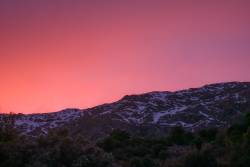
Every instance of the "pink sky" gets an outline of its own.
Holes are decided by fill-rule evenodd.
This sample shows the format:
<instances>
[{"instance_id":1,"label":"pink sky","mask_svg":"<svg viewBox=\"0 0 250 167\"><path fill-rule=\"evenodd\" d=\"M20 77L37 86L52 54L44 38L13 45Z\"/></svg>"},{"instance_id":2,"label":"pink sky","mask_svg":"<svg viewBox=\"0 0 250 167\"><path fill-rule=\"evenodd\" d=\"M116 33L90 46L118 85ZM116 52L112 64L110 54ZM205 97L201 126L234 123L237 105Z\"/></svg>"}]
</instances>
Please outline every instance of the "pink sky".
<instances>
[{"instance_id":1,"label":"pink sky","mask_svg":"<svg viewBox=\"0 0 250 167\"><path fill-rule=\"evenodd\" d=\"M14 0L1 0L0 6L0 112L19 112L28 113L57 111L66 108L85 108L108 102L115 101L127 94L136 94L149 91L174 90L200 86L208 83L234 81L250 81L250 2L246 0L223 0L185 1L179 0L175 1L139 0L108 0L104 2L100 0L84 1L77 0L73 1L67 0L28 0L24 1Z\"/></svg>"}]
</instances>

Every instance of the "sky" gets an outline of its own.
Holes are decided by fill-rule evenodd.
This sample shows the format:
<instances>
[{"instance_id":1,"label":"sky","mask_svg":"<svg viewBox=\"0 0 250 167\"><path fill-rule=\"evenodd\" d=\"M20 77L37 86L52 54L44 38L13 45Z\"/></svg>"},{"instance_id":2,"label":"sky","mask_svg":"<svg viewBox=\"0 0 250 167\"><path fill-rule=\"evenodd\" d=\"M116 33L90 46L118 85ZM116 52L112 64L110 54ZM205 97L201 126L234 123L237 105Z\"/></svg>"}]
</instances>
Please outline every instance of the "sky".
<instances>
[{"instance_id":1,"label":"sky","mask_svg":"<svg viewBox=\"0 0 250 167\"><path fill-rule=\"evenodd\" d=\"M210 83L236 81L250 81L250 1L245 0L138 0L14 0L0 0L0 112L33 113L53 112L66 108L85 108L115 101L128 94L136 94L153 91L173 91L193 87L197 87Z\"/></svg>"}]
</instances>

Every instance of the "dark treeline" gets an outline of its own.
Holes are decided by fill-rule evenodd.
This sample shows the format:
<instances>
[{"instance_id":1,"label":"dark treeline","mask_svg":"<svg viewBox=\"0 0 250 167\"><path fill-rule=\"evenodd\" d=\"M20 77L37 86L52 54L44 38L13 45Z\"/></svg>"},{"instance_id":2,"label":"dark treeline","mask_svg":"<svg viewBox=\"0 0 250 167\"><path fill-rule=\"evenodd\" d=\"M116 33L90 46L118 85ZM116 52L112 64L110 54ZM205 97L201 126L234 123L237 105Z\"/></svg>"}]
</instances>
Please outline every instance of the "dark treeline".
<instances>
[{"instance_id":1,"label":"dark treeline","mask_svg":"<svg viewBox=\"0 0 250 167\"><path fill-rule=\"evenodd\" d=\"M0 167L250 167L250 114L246 114L245 118L241 122L234 125L227 129L208 129L193 133L184 131L181 127L173 128L170 134L166 137L152 138L133 136L125 131L119 130L115 130L107 137L94 142L88 141L82 136L71 136L66 129L59 129L51 131L47 135L33 138L18 134L13 125L14 123L13 117L0 122Z\"/></svg>"}]
</instances>

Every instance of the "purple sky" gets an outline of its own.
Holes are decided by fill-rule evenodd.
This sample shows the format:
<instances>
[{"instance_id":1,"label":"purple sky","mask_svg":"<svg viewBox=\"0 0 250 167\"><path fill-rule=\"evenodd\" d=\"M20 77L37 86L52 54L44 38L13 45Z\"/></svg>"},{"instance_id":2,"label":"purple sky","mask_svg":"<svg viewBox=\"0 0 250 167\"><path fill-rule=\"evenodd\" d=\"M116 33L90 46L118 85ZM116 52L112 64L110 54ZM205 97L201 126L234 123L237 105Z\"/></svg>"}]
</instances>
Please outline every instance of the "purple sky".
<instances>
[{"instance_id":1,"label":"purple sky","mask_svg":"<svg viewBox=\"0 0 250 167\"><path fill-rule=\"evenodd\" d=\"M0 0L0 93L0 112L22 112L26 113L55 111L69 107L76 107L83 108L114 101L127 94L132 94L158 90L175 90L200 86L207 83L234 81L250 81L250 9L250 1L244 0L207 0L202 1L188 0L167 1L153 0L93 0L88 1L78 0L27 0L23 1L17 0Z\"/></svg>"}]
</instances>

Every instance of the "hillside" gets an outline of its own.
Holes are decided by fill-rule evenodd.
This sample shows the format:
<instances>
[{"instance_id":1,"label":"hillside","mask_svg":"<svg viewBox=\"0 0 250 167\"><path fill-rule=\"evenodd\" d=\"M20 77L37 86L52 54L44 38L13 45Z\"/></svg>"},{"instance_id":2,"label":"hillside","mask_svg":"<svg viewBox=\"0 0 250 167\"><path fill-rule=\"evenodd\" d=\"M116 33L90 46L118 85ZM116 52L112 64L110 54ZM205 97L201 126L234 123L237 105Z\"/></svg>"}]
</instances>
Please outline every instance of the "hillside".
<instances>
[{"instance_id":1,"label":"hillside","mask_svg":"<svg viewBox=\"0 0 250 167\"><path fill-rule=\"evenodd\" d=\"M50 128L51 129L65 126L72 129L72 133L80 133L93 136L100 136L110 132L114 129L125 129L132 132L150 134L161 134L169 131L171 127L181 126L185 129L191 131L195 131L206 128L217 127L227 127L232 124L232 122L239 120L243 114L250 105L250 82L231 82L229 83L221 83L208 85L198 88L194 88L173 92L153 92L137 95L129 95L125 96L120 100L116 102L87 109L68 109L54 113L36 114L25 115L21 114L17 115L15 125L22 133L31 135L46 134Z\"/></svg>"}]
</instances>

